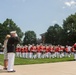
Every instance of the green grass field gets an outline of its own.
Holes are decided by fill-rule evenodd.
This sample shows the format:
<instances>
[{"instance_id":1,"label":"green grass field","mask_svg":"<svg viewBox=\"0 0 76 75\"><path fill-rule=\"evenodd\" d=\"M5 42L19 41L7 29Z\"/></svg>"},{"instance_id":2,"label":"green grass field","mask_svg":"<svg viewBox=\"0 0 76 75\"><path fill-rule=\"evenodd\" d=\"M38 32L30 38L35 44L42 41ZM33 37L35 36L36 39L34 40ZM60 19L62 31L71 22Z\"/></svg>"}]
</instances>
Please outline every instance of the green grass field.
<instances>
[{"instance_id":1,"label":"green grass field","mask_svg":"<svg viewBox=\"0 0 76 75\"><path fill-rule=\"evenodd\" d=\"M15 58L15 65L20 65L33 64L38 64L45 63L49 63L62 62L69 61L73 61L75 59L73 57L67 58L68 57L64 58L56 58L52 59L50 58L38 59L29 59L19 58ZM0 65L3 65L3 62L4 58L2 54L0 54Z\"/></svg>"}]
</instances>

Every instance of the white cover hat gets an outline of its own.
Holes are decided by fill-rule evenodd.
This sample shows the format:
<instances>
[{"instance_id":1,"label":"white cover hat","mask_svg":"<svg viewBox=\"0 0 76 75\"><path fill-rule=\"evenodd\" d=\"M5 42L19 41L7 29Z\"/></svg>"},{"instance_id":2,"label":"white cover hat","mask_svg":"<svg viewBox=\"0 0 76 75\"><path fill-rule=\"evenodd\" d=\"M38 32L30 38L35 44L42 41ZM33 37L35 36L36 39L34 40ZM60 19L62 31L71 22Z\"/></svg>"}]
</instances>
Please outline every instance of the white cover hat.
<instances>
[{"instance_id":1,"label":"white cover hat","mask_svg":"<svg viewBox=\"0 0 76 75\"><path fill-rule=\"evenodd\" d=\"M15 33L17 32L15 31L11 31L10 34Z\"/></svg>"}]
</instances>

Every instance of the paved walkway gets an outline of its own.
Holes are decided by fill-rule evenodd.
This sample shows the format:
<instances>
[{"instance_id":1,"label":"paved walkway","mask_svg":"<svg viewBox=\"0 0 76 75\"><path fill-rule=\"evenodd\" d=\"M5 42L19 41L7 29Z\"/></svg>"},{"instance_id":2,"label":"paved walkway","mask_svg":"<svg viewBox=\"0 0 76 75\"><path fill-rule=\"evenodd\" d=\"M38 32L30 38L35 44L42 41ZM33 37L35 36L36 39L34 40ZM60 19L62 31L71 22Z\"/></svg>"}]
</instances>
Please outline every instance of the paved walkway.
<instances>
[{"instance_id":1,"label":"paved walkway","mask_svg":"<svg viewBox=\"0 0 76 75\"><path fill-rule=\"evenodd\" d=\"M14 66L14 67L16 71L15 73L9 73L6 71L2 70L2 68L4 67L0 66L0 75L76 75L76 61L72 61L70 62L63 62L55 63L41 64L27 65L20 65Z\"/></svg>"}]
</instances>

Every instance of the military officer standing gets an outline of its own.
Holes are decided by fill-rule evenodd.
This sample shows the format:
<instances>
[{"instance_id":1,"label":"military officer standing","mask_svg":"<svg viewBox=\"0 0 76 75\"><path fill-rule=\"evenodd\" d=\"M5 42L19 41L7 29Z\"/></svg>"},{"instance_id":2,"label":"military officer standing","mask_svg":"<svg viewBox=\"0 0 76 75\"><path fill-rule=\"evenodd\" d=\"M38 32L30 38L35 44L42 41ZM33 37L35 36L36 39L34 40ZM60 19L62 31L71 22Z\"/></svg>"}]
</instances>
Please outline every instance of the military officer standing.
<instances>
[{"instance_id":1,"label":"military officer standing","mask_svg":"<svg viewBox=\"0 0 76 75\"><path fill-rule=\"evenodd\" d=\"M13 70L14 64L15 54L15 50L16 46L19 41L19 39L17 35L16 31L12 31L10 32L11 36L8 40L7 44L7 48L8 58L8 66L7 71L10 72L15 72L14 68Z\"/></svg>"}]
</instances>

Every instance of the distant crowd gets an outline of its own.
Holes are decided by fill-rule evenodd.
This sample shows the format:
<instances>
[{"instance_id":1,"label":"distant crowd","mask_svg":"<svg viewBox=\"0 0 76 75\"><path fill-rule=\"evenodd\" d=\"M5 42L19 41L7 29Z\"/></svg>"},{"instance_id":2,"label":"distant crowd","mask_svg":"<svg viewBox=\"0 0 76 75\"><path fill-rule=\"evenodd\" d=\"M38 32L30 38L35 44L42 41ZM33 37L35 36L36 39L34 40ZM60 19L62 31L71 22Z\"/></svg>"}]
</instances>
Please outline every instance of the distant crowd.
<instances>
[{"instance_id":1,"label":"distant crowd","mask_svg":"<svg viewBox=\"0 0 76 75\"><path fill-rule=\"evenodd\" d=\"M58 45L45 45L41 44L37 45L39 44L36 45L32 44L31 46L30 44L28 45L22 46L18 44L16 48L16 57L27 58L35 59L38 58L57 58L70 57L71 55L75 57L73 58L76 59L76 43L72 46L67 46L69 45L64 46Z\"/></svg>"}]
</instances>

